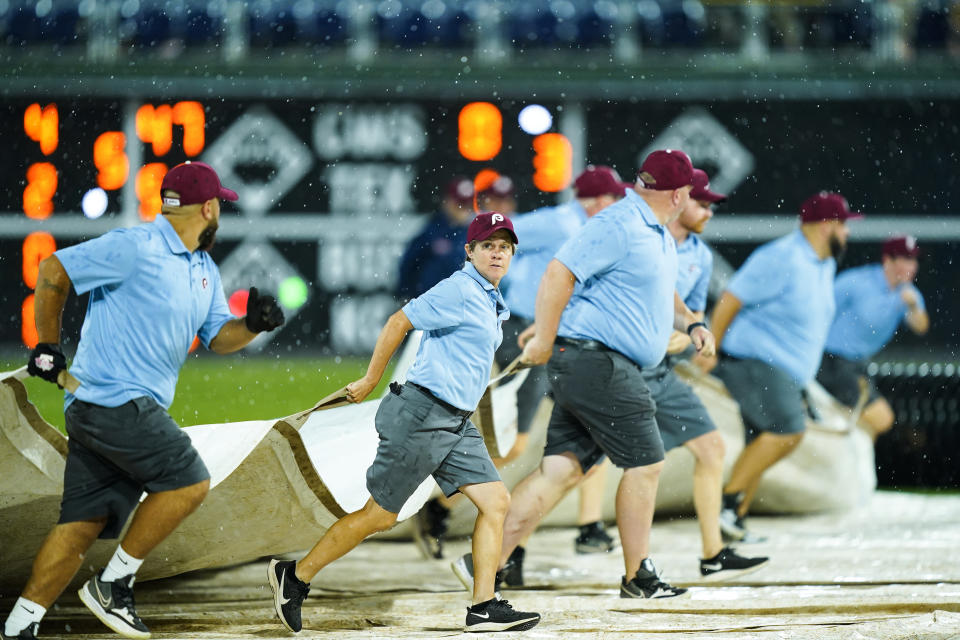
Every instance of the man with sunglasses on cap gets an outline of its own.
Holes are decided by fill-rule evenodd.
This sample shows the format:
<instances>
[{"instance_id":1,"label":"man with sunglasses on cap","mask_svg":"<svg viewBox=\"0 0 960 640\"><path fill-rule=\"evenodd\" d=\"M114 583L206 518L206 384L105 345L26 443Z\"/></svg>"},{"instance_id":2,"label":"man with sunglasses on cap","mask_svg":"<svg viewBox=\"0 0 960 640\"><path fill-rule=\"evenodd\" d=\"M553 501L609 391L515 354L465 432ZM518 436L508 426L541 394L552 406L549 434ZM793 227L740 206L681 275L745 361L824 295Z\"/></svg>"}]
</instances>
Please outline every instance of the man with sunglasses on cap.
<instances>
[{"instance_id":1,"label":"man with sunglasses on cap","mask_svg":"<svg viewBox=\"0 0 960 640\"><path fill-rule=\"evenodd\" d=\"M464 243L468 224L474 215L474 184L469 178L459 175L450 181L446 188L440 209L427 222L419 233L410 240L400 261L398 269L396 295L399 300L408 300L422 294L443 279L460 269L464 263L461 248Z\"/></svg>"},{"instance_id":2,"label":"man with sunglasses on cap","mask_svg":"<svg viewBox=\"0 0 960 640\"><path fill-rule=\"evenodd\" d=\"M725 537L745 542L758 541L747 529L744 520L764 472L795 449L804 436L806 414L802 392L817 372L834 314L834 280L837 262L845 250L849 231L846 221L863 217L851 211L845 198L836 193L821 192L808 198L800 207L800 228L788 235L757 248L735 274L714 309L711 324L723 355L715 372L739 405L746 431L746 445L736 461L724 491L720 523ZM717 365L716 358L693 358L707 372Z\"/></svg>"},{"instance_id":3,"label":"man with sunglasses on cap","mask_svg":"<svg viewBox=\"0 0 960 640\"><path fill-rule=\"evenodd\" d=\"M36 293L36 322L40 342L30 355L28 373L55 384L67 365L59 345L62 313L70 287L90 295L77 352L70 372L81 384L74 393L65 393L65 421L69 436L60 519L39 550L26 586L2 629L2 638L34 639L40 620L83 564L84 555L97 538L116 538L136 507L130 526L109 563L79 589L80 600L107 626L127 638L150 638L150 632L136 612L132 590L136 572L148 554L200 505L209 488L209 473L187 436L166 412L173 399L177 378L195 335L210 350L224 355L244 347L260 333L281 326L284 317L274 298L251 289L245 318L235 318L228 309L217 266L206 251L212 246L219 221L221 200L237 201L237 193L222 186L215 171L203 162L175 165L161 181L162 213L154 222L127 229L116 229L96 238L58 251L41 262ZM148 496L137 506L143 491Z\"/></svg>"},{"instance_id":4,"label":"man with sunglasses on cap","mask_svg":"<svg viewBox=\"0 0 960 640\"><path fill-rule=\"evenodd\" d=\"M861 378L867 385L867 400L860 417L874 440L893 426L895 415L889 403L880 395L867 372L868 361L891 340L902 323L919 336L925 334L929 327L929 318L922 295L913 283L917 273L920 249L914 236L900 235L886 239L881 248L882 262L849 269L842 272L835 281L836 314L827 339L825 353L816 379L843 404L852 408L859 403Z\"/></svg>"},{"instance_id":5,"label":"man with sunglasses on cap","mask_svg":"<svg viewBox=\"0 0 960 640\"><path fill-rule=\"evenodd\" d=\"M336 521L307 555L298 561L270 561L268 575L278 616L286 627L295 633L302 629L301 610L311 580L327 565L349 552L368 536L393 526L403 505L427 476L432 475L447 497L463 492L476 506L479 512L473 533L473 554L478 559L472 606L467 609L465 631L522 631L533 627L541 620L538 613L520 612L495 596L494 583L504 519L510 499L477 428L470 420L489 381L494 352L502 340L502 323L510 314L497 287L508 269L518 240L509 218L495 211L479 214L470 224L465 241L466 265L392 315L381 331L365 376L347 386L348 400L361 403L378 384L392 355L409 331L416 328L425 333L404 385L393 383L379 406L375 421L380 441L375 459L367 472L367 487L371 496L364 507Z\"/></svg>"},{"instance_id":6,"label":"man with sunglasses on cap","mask_svg":"<svg viewBox=\"0 0 960 640\"><path fill-rule=\"evenodd\" d=\"M701 575L705 581L728 580L759 569L769 561L766 557L742 557L732 548L723 544L719 521L723 480L725 446L721 436L700 399L673 371L678 356L690 346L690 337L684 332L674 331L668 344L666 357L657 365L644 369L643 376L656 405L656 418L665 452L682 445L694 455L693 501L700 528L702 544ZM712 252L699 236L713 215L712 206L726 200L725 195L711 191L707 174L698 168L693 171L693 190L682 214L666 226L677 243L678 265L677 293L699 321L703 320L713 262Z\"/></svg>"},{"instance_id":7,"label":"man with sunglasses on cap","mask_svg":"<svg viewBox=\"0 0 960 640\"><path fill-rule=\"evenodd\" d=\"M533 365L548 363L547 372L555 402L541 464L514 489L504 531L499 567L504 566L513 550L604 455L624 471L617 494L617 519L626 570L619 587L621 598L663 598L681 596L688 591L662 581L649 555L649 540L659 476L664 457L663 443L654 416L656 408L640 370L662 361L673 328L690 333L695 348L711 355L714 348L713 336L676 294L678 268L676 243L665 226L684 210L693 182L693 168L688 157L681 151L662 150L651 153L642 164L634 189L588 221L576 235L564 244L548 265L536 295L534 328L525 336L524 361ZM469 587L473 568L466 557L459 560L454 572Z\"/></svg>"}]
</instances>

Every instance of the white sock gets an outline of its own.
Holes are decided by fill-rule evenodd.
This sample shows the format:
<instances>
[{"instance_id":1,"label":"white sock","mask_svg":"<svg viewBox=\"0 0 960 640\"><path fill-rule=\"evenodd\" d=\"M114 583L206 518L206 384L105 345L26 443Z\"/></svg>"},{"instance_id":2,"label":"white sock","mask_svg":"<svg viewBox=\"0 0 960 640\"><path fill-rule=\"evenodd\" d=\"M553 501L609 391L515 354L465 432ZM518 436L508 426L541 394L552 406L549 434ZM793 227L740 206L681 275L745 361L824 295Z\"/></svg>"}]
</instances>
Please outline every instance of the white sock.
<instances>
[{"instance_id":1,"label":"white sock","mask_svg":"<svg viewBox=\"0 0 960 640\"><path fill-rule=\"evenodd\" d=\"M36 603L22 597L20 597L16 602L6 621L4 631L4 635L14 637L29 626L35 623L39 623L46 612L46 608Z\"/></svg>"},{"instance_id":2,"label":"white sock","mask_svg":"<svg viewBox=\"0 0 960 640\"><path fill-rule=\"evenodd\" d=\"M122 546L118 546L115 553L104 570L100 580L107 582L111 582L116 580L136 573L139 568L143 563L143 559L136 559L123 550Z\"/></svg>"}]
</instances>

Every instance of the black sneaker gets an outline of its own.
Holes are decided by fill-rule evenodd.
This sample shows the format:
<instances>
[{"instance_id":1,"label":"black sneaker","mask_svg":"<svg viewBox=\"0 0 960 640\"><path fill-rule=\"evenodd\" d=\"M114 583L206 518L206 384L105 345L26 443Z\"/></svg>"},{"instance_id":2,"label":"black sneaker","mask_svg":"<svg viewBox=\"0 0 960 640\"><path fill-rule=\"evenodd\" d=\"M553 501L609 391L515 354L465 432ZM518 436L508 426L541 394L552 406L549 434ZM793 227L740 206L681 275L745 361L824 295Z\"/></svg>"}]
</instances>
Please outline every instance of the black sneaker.
<instances>
[{"instance_id":1,"label":"black sneaker","mask_svg":"<svg viewBox=\"0 0 960 640\"><path fill-rule=\"evenodd\" d=\"M86 582L77 593L85 605L98 619L115 632L127 638L140 639L150 638L150 632L136 612L132 588L135 576L131 575L109 582L101 581L102 571Z\"/></svg>"},{"instance_id":2,"label":"black sneaker","mask_svg":"<svg viewBox=\"0 0 960 640\"><path fill-rule=\"evenodd\" d=\"M514 610L507 600L502 600L495 598L494 599L468 607L465 624L465 631L472 632L524 631L534 628L539 622L541 617L539 613L529 612L521 612Z\"/></svg>"},{"instance_id":3,"label":"black sneaker","mask_svg":"<svg viewBox=\"0 0 960 640\"><path fill-rule=\"evenodd\" d=\"M302 603L309 592L309 584L302 582L295 574L296 561L279 561L273 558L268 565L268 579L274 595L275 610L282 622L290 631L298 632L302 629L301 610Z\"/></svg>"},{"instance_id":4,"label":"black sneaker","mask_svg":"<svg viewBox=\"0 0 960 640\"><path fill-rule=\"evenodd\" d=\"M414 540L424 557L428 559L443 559L443 541L448 529L449 510L441 504L438 499L434 498L426 502L414 519Z\"/></svg>"},{"instance_id":5,"label":"black sneaker","mask_svg":"<svg viewBox=\"0 0 960 640\"><path fill-rule=\"evenodd\" d=\"M635 576L628 582L625 575L621 580L620 598L636 598L655 599L682 596L687 593L688 589L675 587L662 581L657 573L651 558L645 558Z\"/></svg>"},{"instance_id":6,"label":"black sneaker","mask_svg":"<svg viewBox=\"0 0 960 640\"><path fill-rule=\"evenodd\" d=\"M519 545L514 550L509 557L504 567L501 571L503 585L511 587L521 587L524 585L523 572L523 563L525 555L525 549Z\"/></svg>"},{"instance_id":7,"label":"black sneaker","mask_svg":"<svg viewBox=\"0 0 960 640\"><path fill-rule=\"evenodd\" d=\"M738 514L739 510L744 497L744 492L736 492L722 494L722 506L719 518L719 524L724 541L741 541L747 533L743 517Z\"/></svg>"},{"instance_id":8,"label":"black sneaker","mask_svg":"<svg viewBox=\"0 0 960 640\"><path fill-rule=\"evenodd\" d=\"M738 555L731 547L725 547L712 558L700 560L700 570L703 581L720 581L742 576L762 568L769 561L769 557L760 557L748 558Z\"/></svg>"},{"instance_id":9,"label":"black sneaker","mask_svg":"<svg viewBox=\"0 0 960 640\"><path fill-rule=\"evenodd\" d=\"M4 633L5 624L0 621L0 640L36 640L37 638L36 634L38 631L39 623L32 623L22 630L15 636L9 636Z\"/></svg>"},{"instance_id":10,"label":"black sneaker","mask_svg":"<svg viewBox=\"0 0 960 640\"><path fill-rule=\"evenodd\" d=\"M451 568L468 592L472 593L474 588L474 573L472 553L467 553L451 563ZM496 571L494 589L498 599L504 579L506 568Z\"/></svg>"},{"instance_id":11,"label":"black sneaker","mask_svg":"<svg viewBox=\"0 0 960 640\"><path fill-rule=\"evenodd\" d=\"M601 553L607 553L614 550L617 546L616 542L606 531L602 522L598 521L589 524L580 526L580 532L578 536L575 540L575 550L578 554Z\"/></svg>"}]
</instances>

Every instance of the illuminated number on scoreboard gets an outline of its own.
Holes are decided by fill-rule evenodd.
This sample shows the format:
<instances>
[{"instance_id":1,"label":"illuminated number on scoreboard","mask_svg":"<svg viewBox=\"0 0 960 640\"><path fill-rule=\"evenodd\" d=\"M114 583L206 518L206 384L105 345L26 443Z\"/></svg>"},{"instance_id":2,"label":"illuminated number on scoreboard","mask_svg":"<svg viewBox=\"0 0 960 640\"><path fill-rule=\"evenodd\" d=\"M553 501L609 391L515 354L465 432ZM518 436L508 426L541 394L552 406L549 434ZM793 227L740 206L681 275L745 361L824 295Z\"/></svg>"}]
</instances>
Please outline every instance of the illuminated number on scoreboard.
<instances>
[{"instance_id":1,"label":"illuminated number on scoreboard","mask_svg":"<svg viewBox=\"0 0 960 640\"><path fill-rule=\"evenodd\" d=\"M140 169L136 177L135 188L139 203L139 214L141 219L145 221L152 221L160 210L162 205L160 194L160 188L164 177L169 169L165 163L150 163Z\"/></svg>"},{"instance_id":2,"label":"illuminated number on scoreboard","mask_svg":"<svg viewBox=\"0 0 960 640\"><path fill-rule=\"evenodd\" d=\"M499 153L502 145L502 117L500 111L495 105L485 102L477 102L466 105L460 112L458 120L459 125L458 142L459 151L465 158L475 161L486 161L491 159Z\"/></svg>"},{"instance_id":3,"label":"illuminated number on scoreboard","mask_svg":"<svg viewBox=\"0 0 960 640\"><path fill-rule=\"evenodd\" d=\"M566 137L558 133L544 133L533 139L533 147L535 154L533 161L534 171L533 181L536 187L542 191L549 192L555 192L563 190L569 185L572 178L572 145Z\"/></svg>"},{"instance_id":4,"label":"illuminated number on scoreboard","mask_svg":"<svg viewBox=\"0 0 960 640\"><path fill-rule=\"evenodd\" d=\"M33 163L26 172L27 184L23 193L23 210L26 216L33 219L46 219L53 213L53 204L52 199L56 192L58 184L58 176L57 171L53 164L47 162Z\"/></svg>"},{"instance_id":5,"label":"illuminated number on scoreboard","mask_svg":"<svg viewBox=\"0 0 960 640\"><path fill-rule=\"evenodd\" d=\"M122 132L116 131L109 131L101 134L95 141L93 150L94 164L98 170L97 183L103 190L118 190L126 183L129 173L129 161L125 152L126 138Z\"/></svg>"},{"instance_id":6,"label":"illuminated number on scoreboard","mask_svg":"<svg viewBox=\"0 0 960 640\"><path fill-rule=\"evenodd\" d=\"M24 240L22 251L23 255L22 270L23 281L31 289L35 289L38 277L39 263L56 251L56 242L52 235L46 232L32 232ZM27 347L32 349L38 342L35 318L35 297L32 293L23 300L21 312L21 336L24 343Z\"/></svg>"},{"instance_id":7,"label":"illuminated number on scoreboard","mask_svg":"<svg viewBox=\"0 0 960 640\"><path fill-rule=\"evenodd\" d=\"M30 139L38 143L43 154L50 155L56 150L59 140L59 125L58 110L54 103L41 108L39 104L33 103L24 112L24 130Z\"/></svg>"},{"instance_id":8,"label":"illuminated number on scoreboard","mask_svg":"<svg viewBox=\"0 0 960 640\"><path fill-rule=\"evenodd\" d=\"M192 157L201 153L205 145L204 129L205 125L205 117L202 105L198 102L186 101L173 105L141 105L136 114L136 129L138 138L143 142L151 144L155 156L164 156L169 152L172 145L173 125L183 126L183 149L185 154Z\"/></svg>"}]
</instances>

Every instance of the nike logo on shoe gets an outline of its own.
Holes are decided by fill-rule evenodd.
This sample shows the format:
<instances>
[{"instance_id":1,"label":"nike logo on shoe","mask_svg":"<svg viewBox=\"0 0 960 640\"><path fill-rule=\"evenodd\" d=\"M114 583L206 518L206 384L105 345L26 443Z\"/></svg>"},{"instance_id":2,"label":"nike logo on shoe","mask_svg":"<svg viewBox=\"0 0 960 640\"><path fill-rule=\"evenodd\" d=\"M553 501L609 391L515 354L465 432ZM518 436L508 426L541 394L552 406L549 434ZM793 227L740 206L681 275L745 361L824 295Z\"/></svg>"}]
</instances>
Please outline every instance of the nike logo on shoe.
<instances>
[{"instance_id":1,"label":"nike logo on shoe","mask_svg":"<svg viewBox=\"0 0 960 640\"><path fill-rule=\"evenodd\" d=\"M490 617L490 613L488 612L482 614L474 612L471 612L471 615L484 619L489 619Z\"/></svg>"},{"instance_id":2,"label":"nike logo on shoe","mask_svg":"<svg viewBox=\"0 0 960 640\"><path fill-rule=\"evenodd\" d=\"M105 599L102 594L99 588L99 580L95 579L93 581L94 589L96 593L99 602L101 606L105 608L109 606L110 602L109 598Z\"/></svg>"},{"instance_id":3,"label":"nike logo on shoe","mask_svg":"<svg viewBox=\"0 0 960 640\"><path fill-rule=\"evenodd\" d=\"M291 600L288 598L284 598L284 586L285 580L286 568L284 568L281 574L281 578L279 584L279 594L280 604L283 605L287 604Z\"/></svg>"},{"instance_id":4,"label":"nike logo on shoe","mask_svg":"<svg viewBox=\"0 0 960 640\"><path fill-rule=\"evenodd\" d=\"M722 563L717 563L709 564L705 563L701 564L701 568L712 571L721 570L723 567Z\"/></svg>"}]
</instances>

